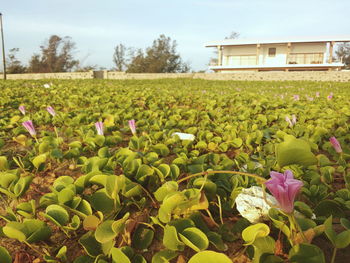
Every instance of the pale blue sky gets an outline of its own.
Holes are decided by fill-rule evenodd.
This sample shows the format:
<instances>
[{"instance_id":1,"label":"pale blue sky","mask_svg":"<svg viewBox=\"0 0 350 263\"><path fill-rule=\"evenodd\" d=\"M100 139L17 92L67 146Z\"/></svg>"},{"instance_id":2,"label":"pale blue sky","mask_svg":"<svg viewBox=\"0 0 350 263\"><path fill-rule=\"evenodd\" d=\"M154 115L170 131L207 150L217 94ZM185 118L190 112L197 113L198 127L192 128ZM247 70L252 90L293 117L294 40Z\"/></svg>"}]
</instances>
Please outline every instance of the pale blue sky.
<instances>
[{"instance_id":1,"label":"pale blue sky","mask_svg":"<svg viewBox=\"0 0 350 263\"><path fill-rule=\"evenodd\" d=\"M209 59L212 55L212 49L204 48L204 44L209 41L222 39L232 31L240 32L242 38L270 38L304 36L329 36L350 35L350 0L344 0L170 0L113 0L1 0L0 10L3 14L3 18L6 50L15 47L21 48L18 57L26 64L32 54L39 51L39 46L52 34L63 36L71 36L77 45L77 57L82 60L84 65L98 64L107 68L113 67L112 57L114 48L118 43L123 43L127 46L143 48L150 45L160 34L165 34L178 42L178 49L184 60L190 62L192 68L196 70L206 69Z\"/></svg>"}]
</instances>

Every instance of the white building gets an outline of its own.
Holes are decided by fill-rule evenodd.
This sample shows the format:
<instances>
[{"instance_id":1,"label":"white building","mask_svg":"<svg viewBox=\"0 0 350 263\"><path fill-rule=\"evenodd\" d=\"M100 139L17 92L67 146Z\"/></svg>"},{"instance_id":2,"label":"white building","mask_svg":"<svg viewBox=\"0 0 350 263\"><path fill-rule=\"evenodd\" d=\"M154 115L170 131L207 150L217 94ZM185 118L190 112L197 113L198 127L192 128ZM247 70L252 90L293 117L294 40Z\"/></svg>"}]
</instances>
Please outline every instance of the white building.
<instances>
[{"instance_id":1,"label":"white building","mask_svg":"<svg viewBox=\"0 0 350 263\"><path fill-rule=\"evenodd\" d=\"M236 39L229 39L207 43L205 47L213 47L217 48L218 57L216 61L210 63L210 68L216 72L228 72L240 70L268 71L275 70L293 71L306 70L338 70L345 66L341 61L334 61L334 45L338 42L350 42L350 37L343 37L341 38L313 38L277 40L258 40Z\"/></svg>"}]
</instances>

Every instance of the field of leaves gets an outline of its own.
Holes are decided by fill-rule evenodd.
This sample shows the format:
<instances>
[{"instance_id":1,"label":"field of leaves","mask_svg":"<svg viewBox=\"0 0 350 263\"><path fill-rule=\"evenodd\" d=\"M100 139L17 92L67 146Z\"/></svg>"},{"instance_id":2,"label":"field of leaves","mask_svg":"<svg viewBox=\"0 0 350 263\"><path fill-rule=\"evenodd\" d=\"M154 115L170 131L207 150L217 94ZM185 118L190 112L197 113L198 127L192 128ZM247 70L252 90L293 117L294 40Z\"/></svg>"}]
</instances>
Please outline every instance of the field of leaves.
<instances>
[{"instance_id":1,"label":"field of leaves","mask_svg":"<svg viewBox=\"0 0 350 263\"><path fill-rule=\"evenodd\" d=\"M269 262L349 262L350 226L350 135L349 131L350 103L350 83L286 82L244 82L189 80L177 80L121 81L76 80L34 81L0 81L0 262L121 263L145 263L188 262L192 263Z\"/></svg>"}]
</instances>

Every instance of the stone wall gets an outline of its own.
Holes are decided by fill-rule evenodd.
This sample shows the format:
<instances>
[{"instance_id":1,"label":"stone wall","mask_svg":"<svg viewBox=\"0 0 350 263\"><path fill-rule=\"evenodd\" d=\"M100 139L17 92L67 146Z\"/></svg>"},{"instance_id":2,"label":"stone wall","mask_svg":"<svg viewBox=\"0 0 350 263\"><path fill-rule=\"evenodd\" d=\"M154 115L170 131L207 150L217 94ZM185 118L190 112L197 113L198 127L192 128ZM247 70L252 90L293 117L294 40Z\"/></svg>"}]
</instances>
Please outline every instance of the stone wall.
<instances>
[{"instance_id":1,"label":"stone wall","mask_svg":"<svg viewBox=\"0 0 350 263\"><path fill-rule=\"evenodd\" d=\"M329 81L346 82L350 82L350 71L314 71L276 72L278 71L270 72L257 72L247 71L245 72L223 73L166 73L162 74L144 73L135 73L113 72L105 72L104 77L106 79L151 79L174 78L191 78L196 79L219 80L261 81Z\"/></svg>"},{"instance_id":2,"label":"stone wall","mask_svg":"<svg viewBox=\"0 0 350 263\"><path fill-rule=\"evenodd\" d=\"M350 82L350 71L303 71L285 72L281 71L259 72L252 72L247 71L247 72L226 73L208 74L204 74L196 73L193 78L198 78L212 80L240 80L245 81L249 80L254 81L325 81L346 82Z\"/></svg>"},{"instance_id":3,"label":"stone wall","mask_svg":"<svg viewBox=\"0 0 350 263\"><path fill-rule=\"evenodd\" d=\"M120 72L108 71L104 71L104 79L154 79L175 78L194 78L195 73L130 73Z\"/></svg>"},{"instance_id":4,"label":"stone wall","mask_svg":"<svg viewBox=\"0 0 350 263\"><path fill-rule=\"evenodd\" d=\"M132 79L153 79L176 78L205 79L210 80L228 80L251 81L327 81L346 82L350 82L350 71L314 71L276 72L257 72L249 71L229 73L130 73L110 71L92 71L88 72L77 72L55 73L20 74L7 74L8 79L91 79L95 78L102 79L117 79L121 80Z\"/></svg>"},{"instance_id":5,"label":"stone wall","mask_svg":"<svg viewBox=\"0 0 350 263\"><path fill-rule=\"evenodd\" d=\"M7 79L12 80L16 80L21 79L25 80L26 79L30 80L47 79L90 79L94 78L93 70L88 72L72 72L52 73L35 73L15 74L7 74ZM0 79L2 79L4 75L0 74Z\"/></svg>"}]
</instances>

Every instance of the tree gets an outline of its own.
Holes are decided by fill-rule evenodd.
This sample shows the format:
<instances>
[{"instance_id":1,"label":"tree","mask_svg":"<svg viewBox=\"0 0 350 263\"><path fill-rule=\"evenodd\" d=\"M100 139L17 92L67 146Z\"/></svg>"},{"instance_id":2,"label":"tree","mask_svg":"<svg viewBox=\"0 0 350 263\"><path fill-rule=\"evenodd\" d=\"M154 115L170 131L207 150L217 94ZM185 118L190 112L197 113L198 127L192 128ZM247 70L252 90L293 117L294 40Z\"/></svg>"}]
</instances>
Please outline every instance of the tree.
<instances>
[{"instance_id":1,"label":"tree","mask_svg":"<svg viewBox=\"0 0 350 263\"><path fill-rule=\"evenodd\" d=\"M73 68L79 65L79 61L73 58L73 52L75 49L75 43L67 36L63 38L56 35L52 35L44 45L40 46L41 54L34 54L29 62L29 71L32 72L46 73L47 72L63 72L72 71Z\"/></svg>"},{"instance_id":2,"label":"tree","mask_svg":"<svg viewBox=\"0 0 350 263\"><path fill-rule=\"evenodd\" d=\"M225 39L235 39L239 38L240 35L241 34L235 31L232 31L229 36L225 37Z\"/></svg>"},{"instance_id":3,"label":"tree","mask_svg":"<svg viewBox=\"0 0 350 263\"><path fill-rule=\"evenodd\" d=\"M132 49L130 49L130 55L129 53L130 58L130 62L127 66L127 70L125 70L129 73L141 73L148 72L147 69L146 61L145 60L145 56L141 48L136 51Z\"/></svg>"},{"instance_id":4,"label":"tree","mask_svg":"<svg viewBox=\"0 0 350 263\"><path fill-rule=\"evenodd\" d=\"M17 52L19 52L19 48L13 48L9 50L6 66L7 70L7 73L11 74L15 74L22 73L26 72L26 67L22 65L22 63L18 60L16 56Z\"/></svg>"},{"instance_id":5,"label":"tree","mask_svg":"<svg viewBox=\"0 0 350 263\"><path fill-rule=\"evenodd\" d=\"M127 48L121 44L116 47L114 55L113 60L118 70L122 70L126 69L126 72L133 73L178 73L187 72L191 69L188 64L183 62L181 56L177 53L176 49L177 45L176 40L172 41L170 37L166 37L165 35L161 35L158 39L154 40L152 46L148 48L144 51L140 49ZM130 52L127 57L126 51Z\"/></svg>"},{"instance_id":6,"label":"tree","mask_svg":"<svg viewBox=\"0 0 350 263\"><path fill-rule=\"evenodd\" d=\"M338 45L338 48L335 53L338 59L342 60L342 61L346 66L348 69L350 66L350 44L345 42Z\"/></svg>"},{"instance_id":7,"label":"tree","mask_svg":"<svg viewBox=\"0 0 350 263\"><path fill-rule=\"evenodd\" d=\"M127 65L127 61L126 54L127 48L122 44L116 45L113 57L113 62L114 62L116 66L116 70L119 71L124 71Z\"/></svg>"}]
</instances>

